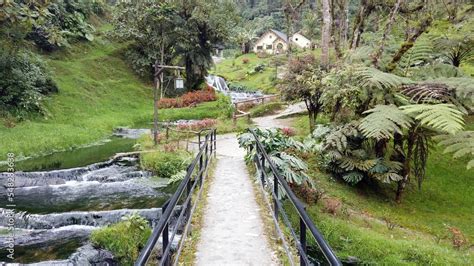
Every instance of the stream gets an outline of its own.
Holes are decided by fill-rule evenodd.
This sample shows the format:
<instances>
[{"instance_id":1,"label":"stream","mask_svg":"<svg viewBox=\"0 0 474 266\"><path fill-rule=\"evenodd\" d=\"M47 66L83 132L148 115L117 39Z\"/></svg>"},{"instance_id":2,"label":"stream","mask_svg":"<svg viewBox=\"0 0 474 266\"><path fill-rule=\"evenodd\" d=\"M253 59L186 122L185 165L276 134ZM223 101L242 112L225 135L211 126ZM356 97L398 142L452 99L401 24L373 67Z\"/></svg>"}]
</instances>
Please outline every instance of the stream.
<instances>
[{"instance_id":1,"label":"stream","mask_svg":"<svg viewBox=\"0 0 474 266\"><path fill-rule=\"evenodd\" d=\"M16 163L14 198L13 203L8 202L7 178L10 174L0 171L0 206L14 205L7 209L0 208L0 262L35 263L42 265L82 265L92 261L99 263L109 261L113 256L110 252L92 247L88 241L91 232L101 227L118 222L125 216L136 213L145 218L151 226L157 222L161 214L160 206L172 195L176 187L168 185L168 180L153 176L151 172L140 170L138 156L113 156L119 153L132 151L136 138L149 131L143 130L130 130L122 129L115 132L119 137L113 137L99 145L80 148L75 150L59 152L44 156L25 160ZM6 227L13 220L15 259L12 261L7 258L11 231Z\"/></svg>"},{"instance_id":2,"label":"stream","mask_svg":"<svg viewBox=\"0 0 474 266\"><path fill-rule=\"evenodd\" d=\"M151 172L140 170L138 156L116 156L116 154L132 151L137 139L143 134L150 133L149 129L136 129L118 128L111 137L97 144L71 150L63 151L15 162L14 185L14 202L8 202L8 178L11 178L6 165L0 163L0 226L0 262L31 263L38 265L85 265L93 263L102 264L106 262L113 262L113 253L93 247L88 241L91 232L100 228L120 221L124 216L136 213L145 218L152 226L159 220L163 203L170 198L177 186L168 186L168 180L153 176ZM222 77L213 77L208 79L217 90L230 96L233 101L261 96L257 93L235 92L230 91ZM14 260L7 259L13 232Z\"/></svg>"}]
</instances>

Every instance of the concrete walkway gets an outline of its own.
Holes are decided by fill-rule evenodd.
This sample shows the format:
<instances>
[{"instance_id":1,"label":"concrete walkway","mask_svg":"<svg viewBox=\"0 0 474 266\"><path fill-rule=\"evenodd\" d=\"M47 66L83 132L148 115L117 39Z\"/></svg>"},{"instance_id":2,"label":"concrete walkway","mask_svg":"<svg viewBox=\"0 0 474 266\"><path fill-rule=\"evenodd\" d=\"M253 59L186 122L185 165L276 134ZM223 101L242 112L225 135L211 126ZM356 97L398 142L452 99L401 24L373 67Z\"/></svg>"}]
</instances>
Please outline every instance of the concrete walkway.
<instances>
[{"instance_id":1,"label":"concrete walkway","mask_svg":"<svg viewBox=\"0 0 474 266\"><path fill-rule=\"evenodd\" d=\"M244 160L245 151L239 148L235 134L218 136L217 150L218 160L213 182L211 184L207 198L208 204L204 214L204 223L201 233L201 237L197 247L196 260L196 265L276 265L276 260L264 232L262 220L259 213L259 207L256 202L252 185Z\"/></svg>"}]
</instances>

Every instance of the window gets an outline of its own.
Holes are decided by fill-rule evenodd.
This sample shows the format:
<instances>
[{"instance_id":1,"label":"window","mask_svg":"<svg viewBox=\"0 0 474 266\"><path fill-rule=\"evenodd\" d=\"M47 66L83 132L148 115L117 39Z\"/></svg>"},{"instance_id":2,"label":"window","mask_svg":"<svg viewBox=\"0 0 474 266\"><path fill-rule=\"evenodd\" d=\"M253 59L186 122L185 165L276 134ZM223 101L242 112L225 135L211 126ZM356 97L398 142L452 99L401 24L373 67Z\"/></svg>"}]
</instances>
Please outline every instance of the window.
<instances>
[{"instance_id":1,"label":"window","mask_svg":"<svg viewBox=\"0 0 474 266\"><path fill-rule=\"evenodd\" d=\"M267 50L271 50L272 49L272 45L267 45L266 48Z\"/></svg>"},{"instance_id":2,"label":"window","mask_svg":"<svg viewBox=\"0 0 474 266\"><path fill-rule=\"evenodd\" d=\"M262 50L263 48L263 46L257 46L257 50Z\"/></svg>"}]
</instances>

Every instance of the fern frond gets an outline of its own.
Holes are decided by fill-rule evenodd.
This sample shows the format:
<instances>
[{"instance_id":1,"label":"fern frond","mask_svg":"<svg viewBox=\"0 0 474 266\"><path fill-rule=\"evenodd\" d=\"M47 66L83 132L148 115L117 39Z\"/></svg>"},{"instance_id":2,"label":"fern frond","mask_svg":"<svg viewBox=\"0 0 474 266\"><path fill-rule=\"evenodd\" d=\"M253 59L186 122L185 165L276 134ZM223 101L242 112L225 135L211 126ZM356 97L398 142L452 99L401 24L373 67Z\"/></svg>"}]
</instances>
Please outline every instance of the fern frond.
<instances>
[{"instance_id":1,"label":"fern frond","mask_svg":"<svg viewBox=\"0 0 474 266\"><path fill-rule=\"evenodd\" d=\"M434 48L432 43L428 40L420 40L415 43L415 45L406 53L405 53L399 63L400 67L403 68L419 65L430 60L433 56L433 50Z\"/></svg>"},{"instance_id":2,"label":"fern frond","mask_svg":"<svg viewBox=\"0 0 474 266\"><path fill-rule=\"evenodd\" d=\"M439 145L447 146L444 151L446 153L453 153L453 158L470 157L470 160L467 165L467 169L474 167L474 131L463 131L453 135L455 136L449 135L444 135L438 136L434 139L440 140Z\"/></svg>"},{"instance_id":3,"label":"fern frond","mask_svg":"<svg viewBox=\"0 0 474 266\"><path fill-rule=\"evenodd\" d=\"M437 130L445 132L450 134L454 134L460 131L464 128L464 124L463 113L457 109L455 105L451 104L437 104L433 105L425 104L416 104L412 105L401 106L400 109L406 114L412 116L419 121L421 125L429 126Z\"/></svg>"},{"instance_id":4,"label":"fern frond","mask_svg":"<svg viewBox=\"0 0 474 266\"><path fill-rule=\"evenodd\" d=\"M394 105L378 105L373 109L363 112L369 115L362 119L359 128L365 136L369 138L382 139L390 139L394 133L402 133L402 129L410 126L412 122L411 118Z\"/></svg>"},{"instance_id":5,"label":"fern frond","mask_svg":"<svg viewBox=\"0 0 474 266\"><path fill-rule=\"evenodd\" d=\"M435 82L445 84L451 88L455 90L456 95L458 98L472 102L474 101L474 83L471 77L452 77L450 78L434 79L433 82Z\"/></svg>"},{"instance_id":6,"label":"fern frond","mask_svg":"<svg viewBox=\"0 0 474 266\"><path fill-rule=\"evenodd\" d=\"M412 98L410 99L417 103L437 103L450 101L449 100L450 97L454 96L454 89L452 89L443 84L436 83L424 82L425 83L413 84L403 86L401 92L405 95Z\"/></svg>"},{"instance_id":7,"label":"fern frond","mask_svg":"<svg viewBox=\"0 0 474 266\"><path fill-rule=\"evenodd\" d=\"M359 86L366 87L374 87L381 90L397 88L404 84L410 84L414 82L407 78L402 77L392 74L384 72L374 68L368 67L360 67L355 70L354 73Z\"/></svg>"}]
</instances>

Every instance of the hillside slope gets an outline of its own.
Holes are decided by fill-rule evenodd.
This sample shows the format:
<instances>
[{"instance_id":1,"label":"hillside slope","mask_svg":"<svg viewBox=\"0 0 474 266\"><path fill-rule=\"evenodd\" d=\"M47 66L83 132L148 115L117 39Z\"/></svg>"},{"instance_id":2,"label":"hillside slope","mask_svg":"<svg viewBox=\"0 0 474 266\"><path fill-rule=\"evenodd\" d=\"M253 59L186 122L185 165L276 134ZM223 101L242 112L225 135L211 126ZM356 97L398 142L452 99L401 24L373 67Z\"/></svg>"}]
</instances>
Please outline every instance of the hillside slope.
<instances>
[{"instance_id":1,"label":"hillside slope","mask_svg":"<svg viewBox=\"0 0 474 266\"><path fill-rule=\"evenodd\" d=\"M120 56L120 46L103 39L98 39L92 43L80 44L72 47L66 51L52 54L44 57L55 81L59 88L60 92L48 99L46 104L48 112L47 117L19 123L13 128L0 127L0 154L4 157L7 152L13 152L18 156L44 153L71 148L96 141L110 134L112 129L117 126L129 126L135 123L150 119L153 111L151 89L136 77Z\"/></svg>"}]
</instances>

